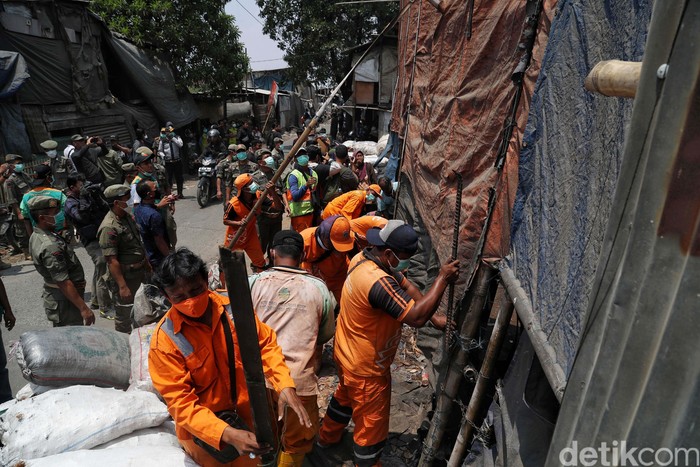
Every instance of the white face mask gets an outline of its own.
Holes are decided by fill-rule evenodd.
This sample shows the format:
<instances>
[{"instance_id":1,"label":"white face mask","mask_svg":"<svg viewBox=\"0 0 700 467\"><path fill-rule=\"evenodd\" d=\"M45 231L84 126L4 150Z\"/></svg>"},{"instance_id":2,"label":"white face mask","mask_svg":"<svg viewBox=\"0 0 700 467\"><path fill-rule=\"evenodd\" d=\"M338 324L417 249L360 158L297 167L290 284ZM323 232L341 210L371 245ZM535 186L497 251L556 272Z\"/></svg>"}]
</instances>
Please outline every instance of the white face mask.
<instances>
[{"instance_id":1,"label":"white face mask","mask_svg":"<svg viewBox=\"0 0 700 467\"><path fill-rule=\"evenodd\" d=\"M47 156L52 159L56 158L57 154L57 151L55 150L50 150L46 152Z\"/></svg>"}]
</instances>

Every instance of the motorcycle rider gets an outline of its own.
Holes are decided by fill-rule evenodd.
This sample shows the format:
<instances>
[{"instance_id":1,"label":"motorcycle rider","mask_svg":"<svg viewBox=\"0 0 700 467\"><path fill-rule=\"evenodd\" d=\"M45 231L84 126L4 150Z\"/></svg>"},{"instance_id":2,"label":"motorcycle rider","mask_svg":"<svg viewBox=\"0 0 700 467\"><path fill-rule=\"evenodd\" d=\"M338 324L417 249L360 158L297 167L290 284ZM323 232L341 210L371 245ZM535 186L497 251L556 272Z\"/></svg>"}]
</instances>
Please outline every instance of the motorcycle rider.
<instances>
[{"instance_id":1,"label":"motorcycle rider","mask_svg":"<svg viewBox=\"0 0 700 467\"><path fill-rule=\"evenodd\" d=\"M235 178L242 174L251 174L259 169L257 164L250 162L248 159L245 145L241 144L237 145L229 145L227 157L220 162L216 167L217 177L217 198L223 199L225 209L232 196L237 196L237 191L234 185Z\"/></svg>"},{"instance_id":2,"label":"motorcycle rider","mask_svg":"<svg viewBox=\"0 0 700 467\"><path fill-rule=\"evenodd\" d=\"M202 154L202 157L205 157L210 154L216 159L220 158L227 153L227 147L223 141L221 137L220 133L218 129L210 129L207 134L207 144Z\"/></svg>"}]
</instances>

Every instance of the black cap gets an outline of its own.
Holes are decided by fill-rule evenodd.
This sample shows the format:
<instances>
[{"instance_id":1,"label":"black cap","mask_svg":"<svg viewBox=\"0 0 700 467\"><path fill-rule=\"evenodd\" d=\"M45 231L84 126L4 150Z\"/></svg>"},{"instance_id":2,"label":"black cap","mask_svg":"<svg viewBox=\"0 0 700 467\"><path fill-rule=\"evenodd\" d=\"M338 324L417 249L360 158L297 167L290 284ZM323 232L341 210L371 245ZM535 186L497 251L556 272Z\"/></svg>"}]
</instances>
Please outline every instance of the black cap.
<instances>
[{"instance_id":1,"label":"black cap","mask_svg":"<svg viewBox=\"0 0 700 467\"><path fill-rule=\"evenodd\" d=\"M40 186L45 182L46 178L52 174L50 167L42 164L36 167L31 185L34 187Z\"/></svg>"},{"instance_id":2,"label":"black cap","mask_svg":"<svg viewBox=\"0 0 700 467\"><path fill-rule=\"evenodd\" d=\"M272 241L272 247L283 246L293 246L297 248L301 251L304 249L304 241L302 236L297 232L293 230L283 230L276 233Z\"/></svg>"}]
</instances>

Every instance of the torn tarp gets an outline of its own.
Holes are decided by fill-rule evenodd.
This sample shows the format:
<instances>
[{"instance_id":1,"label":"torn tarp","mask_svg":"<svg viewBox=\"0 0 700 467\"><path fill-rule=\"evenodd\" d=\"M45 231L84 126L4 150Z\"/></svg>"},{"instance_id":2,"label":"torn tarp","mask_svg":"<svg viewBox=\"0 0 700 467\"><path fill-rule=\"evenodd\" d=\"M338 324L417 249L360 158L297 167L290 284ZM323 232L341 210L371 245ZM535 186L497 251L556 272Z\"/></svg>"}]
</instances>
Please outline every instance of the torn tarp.
<instances>
[{"instance_id":1,"label":"torn tarp","mask_svg":"<svg viewBox=\"0 0 700 467\"><path fill-rule=\"evenodd\" d=\"M0 99L4 99L14 94L25 82L29 77L26 62L20 53L0 50Z\"/></svg>"},{"instance_id":2,"label":"torn tarp","mask_svg":"<svg viewBox=\"0 0 700 467\"><path fill-rule=\"evenodd\" d=\"M174 77L168 63L127 41L111 34L107 39L125 70L156 113L162 124L170 120L176 128L181 127L190 123L199 117L199 111L193 99L189 92L177 93Z\"/></svg>"}]
</instances>

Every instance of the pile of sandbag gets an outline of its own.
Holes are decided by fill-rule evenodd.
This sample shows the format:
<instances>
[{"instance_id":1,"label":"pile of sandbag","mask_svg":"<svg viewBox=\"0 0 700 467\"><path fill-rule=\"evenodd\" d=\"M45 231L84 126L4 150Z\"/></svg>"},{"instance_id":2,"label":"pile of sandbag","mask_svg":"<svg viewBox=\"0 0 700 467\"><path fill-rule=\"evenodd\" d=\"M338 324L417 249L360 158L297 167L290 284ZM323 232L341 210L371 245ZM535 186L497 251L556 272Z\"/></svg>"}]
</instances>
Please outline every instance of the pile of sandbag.
<instances>
[{"instance_id":1,"label":"pile of sandbag","mask_svg":"<svg viewBox=\"0 0 700 467\"><path fill-rule=\"evenodd\" d=\"M158 426L170 419L166 405L153 394L143 391L124 391L112 388L99 388L95 386L72 386L53 390L13 404L0 416L0 435L3 446L0 450L0 465L18 467L27 461L96 447L143 429ZM172 439L152 436L148 438L166 447L175 447ZM37 465L63 465L57 462ZM98 465L91 462L83 465ZM120 448L129 448L128 444Z\"/></svg>"},{"instance_id":2,"label":"pile of sandbag","mask_svg":"<svg viewBox=\"0 0 700 467\"><path fill-rule=\"evenodd\" d=\"M148 369L148 355L151 338L157 324L152 323L134 329L130 336L110 330L87 327L65 327L22 333L17 351L17 359L24 377L30 382L17 393L17 398L0 406L0 465L12 467L29 466L57 466L62 467L92 465L109 466L175 465L190 466L196 465L181 448L175 434L175 427L166 406L153 386ZM143 293L144 300L134 315L141 323L158 319L168 309L151 290Z\"/></svg>"}]
</instances>

